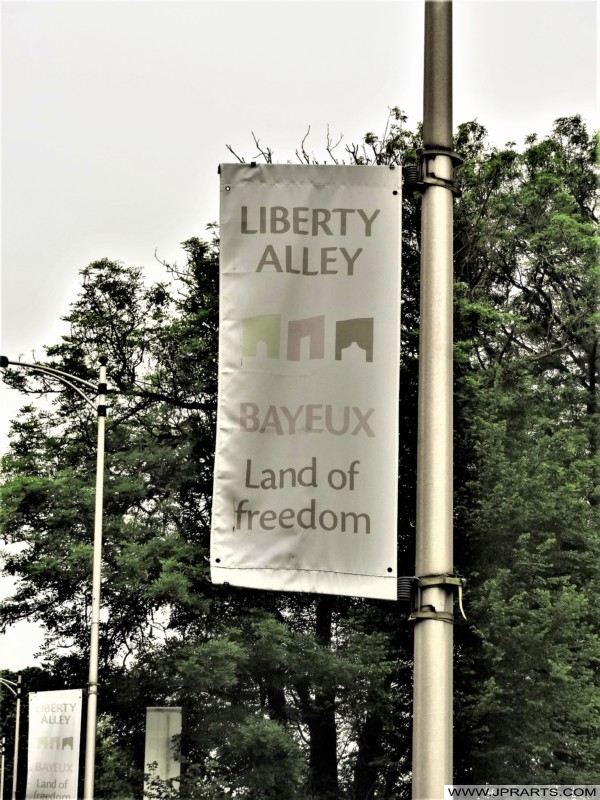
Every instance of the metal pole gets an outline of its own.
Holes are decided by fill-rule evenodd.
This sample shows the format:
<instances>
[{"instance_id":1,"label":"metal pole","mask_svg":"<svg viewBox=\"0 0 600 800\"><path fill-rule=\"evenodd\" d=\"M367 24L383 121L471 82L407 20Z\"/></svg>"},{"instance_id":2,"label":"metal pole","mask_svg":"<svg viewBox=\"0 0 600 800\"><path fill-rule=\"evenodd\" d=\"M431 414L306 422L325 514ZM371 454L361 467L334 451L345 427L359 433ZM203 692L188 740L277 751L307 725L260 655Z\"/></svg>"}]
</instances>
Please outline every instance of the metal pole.
<instances>
[{"instance_id":1,"label":"metal pole","mask_svg":"<svg viewBox=\"0 0 600 800\"><path fill-rule=\"evenodd\" d=\"M2 737L0 748L1 755L0 760L1 760L0 769L0 800L3 800L4 796L4 785L5 763L5 737Z\"/></svg>"},{"instance_id":2,"label":"metal pole","mask_svg":"<svg viewBox=\"0 0 600 800\"><path fill-rule=\"evenodd\" d=\"M84 781L84 800L94 800L95 760L96 743L99 643L102 543L103 494L104 478L104 449L106 406L105 402L106 388L106 358L101 356L98 393L98 429L94 535L93 558L92 596L89 673Z\"/></svg>"},{"instance_id":3,"label":"metal pole","mask_svg":"<svg viewBox=\"0 0 600 800\"><path fill-rule=\"evenodd\" d=\"M16 800L17 794L18 760L19 750L20 720L20 713L22 686L22 673L18 671L16 691L15 734L13 767L12 788L12 800ZM0 792L0 798L4 797Z\"/></svg>"},{"instance_id":4,"label":"metal pole","mask_svg":"<svg viewBox=\"0 0 600 800\"><path fill-rule=\"evenodd\" d=\"M453 256L452 241L453 214L451 184L453 175L452 146L452 0L425 0L424 108L423 129L423 179L421 255L421 312L419 372L416 575L420 578L453 574L452 530L452 323ZM445 784L452 784L452 663L453 627L450 621L453 608L453 591L449 586L435 585L422 588L420 609L427 614L416 620L414 637L413 743L412 796L414 800L442 800Z\"/></svg>"},{"instance_id":5,"label":"metal pole","mask_svg":"<svg viewBox=\"0 0 600 800\"><path fill-rule=\"evenodd\" d=\"M88 686L88 710L85 761L84 800L93 800L97 717L100 605L102 550L102 534L105 432L106 404L106 370L107 358L103 355L100 359L99 381L97 395L98 430L93 557L92 596L89 675ZM74 382L78 383L89 389L95 389L94 385L86 380L54 368L39 364L11 361L8 357L0 355L0 368L5 369L11 365L16 367L30 369L35 372L52 377L74 390L94 409L94 404Z\"/></svg>"}]
</instances>

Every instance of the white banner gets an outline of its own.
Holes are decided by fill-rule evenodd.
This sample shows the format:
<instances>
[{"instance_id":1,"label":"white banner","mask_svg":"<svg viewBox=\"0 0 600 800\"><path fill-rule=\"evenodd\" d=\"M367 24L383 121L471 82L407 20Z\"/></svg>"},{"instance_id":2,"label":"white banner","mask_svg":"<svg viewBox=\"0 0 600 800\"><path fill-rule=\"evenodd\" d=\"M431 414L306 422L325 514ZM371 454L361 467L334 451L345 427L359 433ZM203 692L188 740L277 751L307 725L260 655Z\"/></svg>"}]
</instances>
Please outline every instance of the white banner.
<instances>
[{"instance_id":1,"label":"white banner","mask_svg":"<svg viewBox=\"0 0 600 800\"><path fill-rule=\"evenodd\" d=\"M78 774L81 730L82 690L60 690L29 694L28 766L26 800L77 800Z\"/></svg>"},{"instance_id":2,"label":"white banner","mask_svg":"<svg viewBox=\"0 0 600 800\"><path fill-rule=\"evenodd\" d=\"M211 540L211 574L213 582L265 589L396 599L397 572L396 553L398 449L401 170L371 166L315 166L226 164L221 166L221 266L218 424Z\"/></svg>"},{"instance_id":3,"label":"white banner","mask_svg":"<svg viewBox=\"0 0 600 800\"><path fill-rule=\"evenodd\" d=\"M156 796L152 789L153 781L168 781L179 778L181 766L179 760L174 753L175 737L180 736L182 732L182 707L146 707L146 723L144 769L145 774L144 785L144 797Z\"/></svg>"}]
</instances>

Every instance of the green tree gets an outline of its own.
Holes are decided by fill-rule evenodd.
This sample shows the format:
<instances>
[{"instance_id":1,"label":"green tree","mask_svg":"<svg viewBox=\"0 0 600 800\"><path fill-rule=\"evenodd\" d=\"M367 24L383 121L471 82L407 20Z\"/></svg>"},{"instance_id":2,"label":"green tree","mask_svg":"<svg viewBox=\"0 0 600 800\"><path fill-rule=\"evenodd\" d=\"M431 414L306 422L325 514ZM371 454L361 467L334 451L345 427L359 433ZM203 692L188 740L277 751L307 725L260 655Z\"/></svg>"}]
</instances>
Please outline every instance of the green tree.
<instances>
[{"instance_id":1,"label":"green tree","mask_svg":"<svg viewBox=\"0 0 600 800\"><path fill-rule=\"evenodd\" d=\"M190 798L325 800L384 800L407 797L410 776L411 634L405 613L394 604L356 599L277 594L212 586L207 572L217 383L218 241L214 228L210 241L185 241L185 266L165 265L165 282L147 287L142 271L103 259L82 270L82 290L66 318L72 332L46 351L53 365L93 381L99 355L108 356L111 388L108 423L102 649L102 741L97 795L109 798L115 775L124 796L141 797L144 712L146 705L183 705L189 723L181 739L182 785ZM457 775L469 782L592 782L598 767L598 614L594 600L599 581L598 468L598 273L593 241L596 202L592 143L580 119L558 120L551 136L498 150L487 145L485 129L475 123L459 126L455 147L467 158L458 175L463 198L456 205L456 471L457 569L469 578L468 624L457 624L457 741L469 742L457 755ZM4 456L1 517L3 539L20 547L5 557L6 570L21 581L14 596L2 606L6 623L25 618L44 620L49 668L73 687L86 683L95 443L95 422L77 394L60 390L50 411L27 407L13 425L10 451ZM399 560L410 574L413 561L419 301L420 196L407 193L403 205L403 293L399 489ZM384 136L367 135L363 146L346 147L350 163L400 164L416 156L420 133L405 130L403 113L393 108ZM29 394L57 388L38 377L12 371L5 378Z\"/></svg>"},{"instance_id":2,"label":"green tree","mask_svg":"<svg viewBox=\"0 0 600 800\"><path fill-rule=\"evenodd\" d=\"M532 135L522 153L511 147L490 153L483 145L481 128L460 131L475 144L461 174L463 197L456 219L460 246L457 253L458 402L460 425L457 461L460 465L459 512L465 539L464 567L472 574L470 638L466 637L465 679L462 718L474 738L461 766L469 780L505 783L594 783L600 775L599 618L595 599L599 577L600 518L598 514L598 369L598 306L600 286L595 235L597 197L594 144L580 118L558 119L550 136L540 141Z\"/></svg>"},{"instance_id":3,"label":"green tree","mask_svg":"<svg viewBox=\"0 0 600 800\"><path fill-rule=\"evenodd\" d=\"M100 353L108 355L112 387L107 438L103 607L108 611L101 635L102 712L110 715L110 728L99 761L109 773L120 758L110 756L115 740L142 739L144 706L158 703L187 702L196 736L187 736L187 787L202 796L236 785L242 796L264 798L267 784L273 795L338 797L373 767L364 758L353 768L351 738L366 725L383 730L382 683L389 685L393 658L386 650L386 664L374 663L373 650L360 644L353 629L355 614L382 614L347 600L335 608L326 598L290 597L216 587L209 583L207 565L216 385L217 245L191 240L184 245L189 259L184 269L170 268L172 286L144 287L140 271L106 261L95 262L83 271L83 289L68 318L73 331L48 353L61 368L94 380L94 365ZM21 586L5 607L6 621L29 617L43 621L48 631L47 656L54 672L69 676L71 686L85 685L88 641L89 578L94 500L90 478L94 471L95 423L80 399L68 391L56 395L55 409L42 413L30 406L13 428L11 450L4 460L3 532L7 540L25 546L5 558L8 572L21 578ZM254 770L244 771L253 761L257 736L271 753L270 783L263 774L259 790ZM47 391L51 385L16 373L8 377L28 391ZM366 696L369 672L374 678L368 694L375 699L367 722L357 698ZM206 670L206 657L239 653L239 660L218 659L215 675ZM98 796L110 796L110 775L98 779ZM344 768L338 778L338 747L344 745ZM344 715L343 738L338 731L339 715ZM398 637L388 622L390 642ZM368 747L382 748L371 736ZM138 744L136 763L144 759Z\"/></svg>"}]
</instances>

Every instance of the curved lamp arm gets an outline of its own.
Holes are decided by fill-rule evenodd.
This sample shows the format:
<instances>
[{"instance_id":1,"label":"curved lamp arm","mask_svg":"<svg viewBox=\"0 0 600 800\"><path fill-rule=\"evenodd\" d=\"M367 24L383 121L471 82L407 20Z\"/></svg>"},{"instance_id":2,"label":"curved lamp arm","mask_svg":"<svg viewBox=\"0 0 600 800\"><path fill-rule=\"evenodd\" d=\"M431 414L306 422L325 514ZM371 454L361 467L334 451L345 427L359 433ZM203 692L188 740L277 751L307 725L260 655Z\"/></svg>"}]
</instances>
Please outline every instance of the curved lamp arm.
<instances>
[{"instance_id":1,"label":"curved lamp arm","mask_svg":"<svg viewBox=\"0 0 600 800\"><path fill-rule=\"evenodd\" d=\"M95 410L95 405L90 399L74 382L75 381L96 393L97 387L93 384L86 380L57 369L35 363L30 363L19 361L13 361L4 356L0 356L0 368L5 368L12 366L26 368L34 372L51 377L57 380L71 388L78 393L93 410ZM98 390L97 394L101 394Z\"/></svg>"},{"instance_id":2,"label":"curved lamp arm","mask_svg":"<svg viewBox=\"0 0 600 800\"><path fill-rule=\"evenodd\" d=\"M10 692L16 697L17 697L17 692L13 687L17 686L17 683L7 680L9 679L0 678L0 685L2 685L9 689Z\"/></svg>"}]
</instances>

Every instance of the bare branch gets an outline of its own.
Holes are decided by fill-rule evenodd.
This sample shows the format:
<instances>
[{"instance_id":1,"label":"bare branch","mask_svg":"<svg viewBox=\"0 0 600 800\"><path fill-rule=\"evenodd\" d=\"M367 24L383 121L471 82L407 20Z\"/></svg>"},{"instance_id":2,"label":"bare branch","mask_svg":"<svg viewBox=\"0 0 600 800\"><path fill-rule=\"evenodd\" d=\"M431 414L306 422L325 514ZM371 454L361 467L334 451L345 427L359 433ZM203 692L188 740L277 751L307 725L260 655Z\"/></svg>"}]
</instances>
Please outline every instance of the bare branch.
<instances>
[{"instance_id":1,"label":"bare branch","mask_svg":"<svg viewBox=\"0 0 600 800\"><path fill-rule=\"evenodd\" d=\"M338 159L334 156L333 151L339 146L343 139L344 134L341 133L338 140L335 144L332 144L329 125L327 127L327 145L326 149L335 164L339 164Z\"/></svg>"},{"instance_id":2,"label":"bare branch","mask_svg":"<svg viewBox=\"0 0 600 800\"><path fill-rule=\"evenodd\" d=\"M254 140L255 144L259 151L259 154L264 158L266 163L270 164L274 162L272 160L273 156L273 151L269 148L264 149L260 144L260 143L253 131L252 136Z\"/></svg>"},{"instance_id":3,"label":"bare branch","mask_svg":"<svg viewBox=\"0 0 600 800\"><path fill-rule=\"evenodd\" d=\"M227 144L226 143L226 147L240 163L245 163L245 159L244 158L239 156L233 149L231 145Z\"/></svg>"},{"instance_id":4,"label":"bare branch","mask_svg":"<svg viewBox=\"0 0 600 800\"><path fill-rule=\"evenodd\" d=\"M169 270L172 270L171 265L170 265L165 261L158 257L157 252L157 248L155 248L154 256L155 260Z\"/></svg>"},{"instance_id":5,"label":"bare branch","mask_svg":"<svg viewBox=\"0 0 600 800\"><path fill-rule=\"evenodd\" d=\"M354 164L358 165L361 163L361 159L358 153L358 145L354 144L350 145L346 145L346 150L353 160Z\"/></svg>"},{"instance_id":6,"label":"bare branch","mask_svg":"<svg viewBox=\"0 0 600 800\"><path fill-rule=\"evenodd\" d=\"M555 355L569 349L566 344L548 351L526 357L526 361L531 362L539 361L548 358L550 358Z\"/></svg>"},{"instance_id":7,"label":"bare branch","mask_svg":"<svg viewBox=\"0 0 600 800\"><path fill-rule=\"evenodd\" d=\"M390 120L392 115L392 111L390 108L389 111L388 116L384 130L383 136L381 140L381 141L384 146L389 132Z\"/></svg>"},{"instance_id":8,"label":"bare branch","mask_svg":"<svg viewBox=\"0 0 600 800\"><path fill-rule=\"evenodd\" d=\"M298 152L298 148L296 151L296 155L300 162L309 165L311 164L311 160L305 148L305 143L309 135L310 131L310 125L309 125L306 133L303 138L301 142L301 153Z\"/></svg>"}]
</instances>

